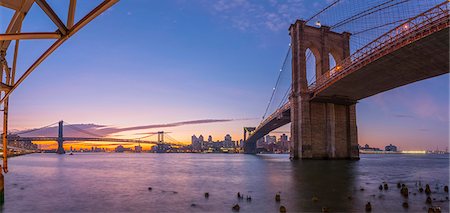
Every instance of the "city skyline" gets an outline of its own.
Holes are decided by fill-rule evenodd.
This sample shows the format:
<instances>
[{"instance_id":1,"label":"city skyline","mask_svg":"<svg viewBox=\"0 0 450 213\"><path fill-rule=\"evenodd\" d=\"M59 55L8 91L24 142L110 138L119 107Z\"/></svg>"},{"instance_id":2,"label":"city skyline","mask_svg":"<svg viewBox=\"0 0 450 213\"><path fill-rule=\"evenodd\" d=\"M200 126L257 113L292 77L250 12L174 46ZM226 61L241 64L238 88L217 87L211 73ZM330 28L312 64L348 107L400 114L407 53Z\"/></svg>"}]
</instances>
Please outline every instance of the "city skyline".
<instances>
[{"instance_id":1,"label":"city skyline","mask_svg":"<svg viewBox=\"0 0 450 213\"><path fill-rule=\"evenodd\" d=\"M273 86L283 55L289 45L288 27L295 19L310 16L312 11L302 9L304 5L317 10L325 5L327 1L321 1L316 4L299 1L290 6L284 17L276 9L283 8L283 4L264 2L238 3L248 1L230 1L235 4L220 1L211 5L201 2L171 1L159 2L133 1L129 2L119 2L115 7L104 14L65 44L33 73L11 98L10 121L11 129L24 129L38 127L62 119L75 123L92 123L103 126L124 128L199 120L223 120L218 122L146 129L141 131L121 132L130 135L150 131L170 131L178 140L188 142L193 132L202 132L206 135L224 135L229 132L233 138L242 138L244 126L257 126ZM448 74L402 87L363 100L357 105L359 140L359 145L370 144L381 147L390 143L409 149L419 149L448 146ZM25 42L21 51L25 58L19 70L23 69L48 42L44 40L37 44L29 45ZM26 20L23 30L54 26L43 13L40 19ZM275 22L267 22L259 15L271 13L280 18ZM255 7L258 14L245 14L242 7ZM139 24L140 34L132 36L123 32L137 29ZM158 14L148 13L144 8L157 8ZM2 8L0 16L8 16L11 12ZM63 3L50 2L62 11ZM226 17L227 13L233 17L245 16L240 20ZM36 8L30 11L29 15L39 15ZM135 22L141 20L149 20L145 25ZM0 21L2 31L7 26L5 22Z\"/></svg>"}]
</instances>

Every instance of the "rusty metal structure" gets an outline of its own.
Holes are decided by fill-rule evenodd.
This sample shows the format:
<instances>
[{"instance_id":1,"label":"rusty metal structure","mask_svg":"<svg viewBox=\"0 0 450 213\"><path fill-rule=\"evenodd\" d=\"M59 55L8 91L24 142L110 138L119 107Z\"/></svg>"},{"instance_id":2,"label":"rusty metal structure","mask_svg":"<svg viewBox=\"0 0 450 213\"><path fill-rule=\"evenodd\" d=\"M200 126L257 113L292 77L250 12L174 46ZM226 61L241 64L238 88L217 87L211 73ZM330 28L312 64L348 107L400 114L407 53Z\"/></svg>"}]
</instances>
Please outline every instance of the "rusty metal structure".
<instances>
[{"instance_id":1,"label":"rusty metal structure","mask_svg":"<svg viewBox=\"0 0 450 213\"><path fill-rule=\"evenodd\" d=\"M1 187L1 194L3 194L3 177L2 173L8 173L7 157L8 153L7 143L8 121L8 101L10 96L14 91L35 69L61 45L91 21L120 0L104 0L77 22L75 22L75 13L77 6L77 0L66 0L70 1L67 13L66 23L64 23L62 18L58 16L50 4L45 0L0 0L0 6L15 11L10 20L5 32L0 35L0 75L1 79L0 86L0 105L2 105L3 117L3 132L2 136L3 148L3 162L1 172L0 170L1 179L0 183ZM20 40L37 40L39 39L49 39L54 40L53 44L38 57L27 70L21 71L22 75L18 76L17 64L20 63L18 55ZM55 25L56 30L51 32L22 32L22 24L28 13L33 6L39 7ZM12 52L13 55L12 60L8 61L6 56L7 52ZM12 51L8 51L12 43L14 44Z\"/></svg>"}]
</instances>

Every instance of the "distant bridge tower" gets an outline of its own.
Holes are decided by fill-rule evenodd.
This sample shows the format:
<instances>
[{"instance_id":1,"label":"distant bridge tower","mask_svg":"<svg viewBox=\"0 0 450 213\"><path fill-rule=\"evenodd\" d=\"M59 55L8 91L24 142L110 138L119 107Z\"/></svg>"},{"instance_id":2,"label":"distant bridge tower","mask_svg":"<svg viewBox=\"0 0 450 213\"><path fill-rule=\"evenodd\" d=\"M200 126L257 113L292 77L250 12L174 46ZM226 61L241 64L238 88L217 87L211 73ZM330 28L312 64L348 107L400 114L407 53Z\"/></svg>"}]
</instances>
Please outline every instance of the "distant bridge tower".
<instances>
[{"instance_id":1,"label":"distant bridge tower","mask_svg":"<svg viewBox=\"0 0 450 213\"><path fill-rule=\"evenodd\" d=\"M244 134L243 138L244 144L244 150L246 153L250 153L255 154L256 152L256 142L254 143L250 143L246 142L247 140L247 135L249 135L253 133L255 131L256 127L244 127Z\"/></svg>"},{"instance_id":2,"label":"distant bridge tower","mask_svg":"<svg viewBox=\"0 0 450 213\"><path fill-rule=\"evenodd\" d=\"M329 53L333 56L337 64L350 55L350 32L338 33L330 31L330 28L326 26L316 27L306 25L305 21L297 20L296 23L291 25L289 29L291 38L292 56L292 91L290 99L291 107L291 132L292 136L291 151L291 158L296 159L300 158L307 159L359 159L359 155L357 137L356 114L355 106L356 101L347 99L344 97L322 97L318 100L310 101L311 95L308 90L307 74L306 67L306 51L309 47L316 60L316 80L329 70Z\"/></svg>"},{"instance_id":3,"label":"distant bridge tower","mask_svg":"<svg viewBox=\"0 0 450 213\"><path fill-rule=\"evenodd\" d=\"M160 144L164 143L164 131L159 131L158 134L158 143Z\"/></svg>"},{"instance_id":4,"label":"distant bridge tower","mask_svg":"<svg viewBox=\"0 0 450 213\"><path fill-rule=\"evenodd\" d=\"M63 134L63 121L59 121L58 126L58 141L57 139L58 145L57 154L65 154L65 151L63 147L63 141L64 143Z\"/></svg>"}]
</instances>

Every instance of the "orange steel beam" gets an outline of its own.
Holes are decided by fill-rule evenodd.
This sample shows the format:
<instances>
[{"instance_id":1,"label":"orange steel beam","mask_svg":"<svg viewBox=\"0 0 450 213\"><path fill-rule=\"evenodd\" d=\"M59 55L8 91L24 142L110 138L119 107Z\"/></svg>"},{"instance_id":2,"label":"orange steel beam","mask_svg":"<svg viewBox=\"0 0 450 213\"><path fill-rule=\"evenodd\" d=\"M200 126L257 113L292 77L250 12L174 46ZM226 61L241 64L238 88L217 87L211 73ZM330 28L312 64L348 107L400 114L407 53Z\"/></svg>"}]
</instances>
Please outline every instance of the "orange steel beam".
<instances>
[{"instance_id":1,"label":"orange steel beam","mask_svg":"<svg viewBox=\"0 0 450 213\"><path fill-rule=\"evenodd\" d=\"M61 20L53 10L48 4L45 0L34 0L55 24L63 35L67 34L68 29L67 28Z\"/></svg>"},{"instance_id":2,"label":"orange steel beam","mask_svg":"<svg viewBox=\"0 0 450 213\"><path fill-rule=\"evenodd\" d=\"M76 0L70 0L69 11L68 10L67 26L68 28L72 28L74 24L74 20L76 5Z\"/></svg>"},{"instance_id":3,"label":"orange steel beam","mask_svg":"<svg viewBox=\"0 0 450 213\"><path fill-rule=\"evenodd\" d=\"M15 33L17 33L20 28L22 24L22 22L25 16L30 9L34 2L33 0L26 0L22 1L22 6L21 4L20 9L16 10L16 11L11 19L11 20L6 31L6 34ZM0 51L3 50L7 50L11 41L9 40L1 41L0 39Z\"/></svg>"},{"instance_id":4,"label":"orange steel beam","mask_svg":"<svg viewBox=\"0 0 450 213\"><path fill-rule=\"evenodd\" d=\"M41 63L52 53L72 35L74 34L91 21L96 17L106 10L119 1L120 0L105 0L85 16L70 29L69 28L68 34L63 36L53 43L24 73L11 88L8 92L7 91L0 101L1 105L21 83L35 70L37 66Z\"/></svg>"},{"instance_id":5,"label":"orange steel beam","mask_svg":"<svg viewBox=\"0 0 450 213\"><path fill-rule=\"evenodd\" d=\"M18 33L4 34L0 34L0 40L5 40L3 41L10 40L17 40L36 39L57 39L61 38L61 34L60 34L56 32L34 32L32 33Z\"/></svg>"}]
</instances>

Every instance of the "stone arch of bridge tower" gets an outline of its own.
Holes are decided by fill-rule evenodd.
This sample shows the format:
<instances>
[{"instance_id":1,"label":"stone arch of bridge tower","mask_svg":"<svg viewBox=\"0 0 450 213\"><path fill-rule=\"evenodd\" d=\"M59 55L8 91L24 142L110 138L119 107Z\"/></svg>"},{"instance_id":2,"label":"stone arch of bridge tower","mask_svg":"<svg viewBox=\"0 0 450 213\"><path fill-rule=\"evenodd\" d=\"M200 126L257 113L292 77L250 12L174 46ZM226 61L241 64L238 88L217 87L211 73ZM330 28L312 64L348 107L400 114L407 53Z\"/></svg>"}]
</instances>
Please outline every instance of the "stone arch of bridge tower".
<instances>
[{"instance_id":1,"label":"stone arch of bridge tower","mask_svg":"<svg viewBox=\"0 0 450 213\"><path fill-rule=\"evenodd\" d=\"M318 49L311 45L306 48L305 53L305 61L306 77L307 85L309 85L317 79L317 76L320 76L321 67L321 63L319 63L321 59L320 57L320 53ZM307 56L310 51L311 55L309 59L309 61ZM315 64L309 64L310 61L311 63L313 59L314 63Z\"/></svg>"},{"instance_id":2,"label":"stone arch of bridge tower","mask_svg":"<svg viewBox=\"0 0 450 213\"><path fill-rule=\"evenodd\" d=\"M292 90L290 98L291 114L291 140L292 138L291 156L295 159L300 158L311 159L334 159L338 158L355 159L359 158L356 127L356 114L355 105L352 101L346 102L333 102L335 97L323 97L322 101L312 101L307 78L306 51L309 48L313 53L316 60L316 80L322 78L330 69L330 54L337 64L341 63L345 58L349 56L350 47L349 42L350 34L332 32L328 26L308 26L305 21L297 20L289 29L291 38L292 58Z\"/></svg>"}]
</instances>

